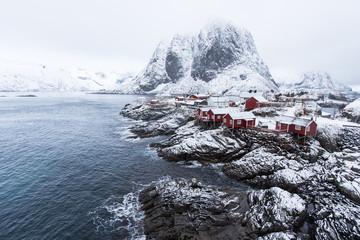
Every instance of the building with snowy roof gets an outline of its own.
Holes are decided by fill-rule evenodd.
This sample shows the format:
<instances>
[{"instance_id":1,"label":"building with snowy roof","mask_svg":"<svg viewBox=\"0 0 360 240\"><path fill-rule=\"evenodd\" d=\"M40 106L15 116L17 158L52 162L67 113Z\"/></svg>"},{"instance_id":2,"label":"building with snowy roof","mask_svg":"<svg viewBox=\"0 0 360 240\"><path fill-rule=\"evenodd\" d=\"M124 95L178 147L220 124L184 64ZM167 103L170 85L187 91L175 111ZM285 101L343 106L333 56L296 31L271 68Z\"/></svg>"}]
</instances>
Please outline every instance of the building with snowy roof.
<instances>
[{"instance_id":1,"label":"building with snowy roof","mask_svg":"<svg viewBox=\"0 0 360 240\"><path fill-rule=\"evenodd\" d=\"M255 96L253 97L252 97L247 100L246 99L245 105L245 109L251 110L256 108L260 107L260 104L263 103L267 103L268 101L268 100L261 96Z\"/></svg>"},{"instance_id":2,"label":"building with snowy roof","mask_svg":"<svg viewBox=\"0 0 360 240\"><path fill-rule=\"evenodd\" d=\"M254 114L250 112L234 112L226 114L223 118L223 125L233 128L245 127L243 128L251 127L255 126L255 122L256 118Z\"/></svg>"},{"instance_id":3,"label":"building with snowy roof","mask_svg":"<svg viewBox=\"0 0 360 240\"><path fill-rule=\"evenodd\" d=\"M307 135L311 135L316 133L317 129L317 124L311 119L298 118L294 117L286 116L281 116L277 118L276 123L276 129L281 131L291 133L289 132L294 133L306 136Z\"/></svg>"}]
</instances>

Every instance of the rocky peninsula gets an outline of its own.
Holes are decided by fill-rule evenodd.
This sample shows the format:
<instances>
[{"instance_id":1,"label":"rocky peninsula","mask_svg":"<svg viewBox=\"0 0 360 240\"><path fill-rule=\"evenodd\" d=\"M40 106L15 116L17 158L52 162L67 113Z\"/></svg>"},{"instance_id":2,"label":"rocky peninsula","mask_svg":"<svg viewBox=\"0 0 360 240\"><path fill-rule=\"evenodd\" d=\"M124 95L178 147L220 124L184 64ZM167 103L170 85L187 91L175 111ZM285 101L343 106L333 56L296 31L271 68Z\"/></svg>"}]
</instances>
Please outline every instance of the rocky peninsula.
<instances>
[{"instance_id":1,"label":"rocky peninsula","mask_svg":"<svg viewBox=\"0 0 360 240\"><path fill-rule=\"evenodd\" d=\"M227 176L249 185L252 189L246 192L239 192L231 188L221 189L215 186L207 186L195 179L180 179L149 187L140 193L139 200L145 213L144 227L147 239L360 239L360 152L360 129L335 126L320 126L315 137L304 140L289 134L278 134L247 129L240 129L233 131L221 126L209 128L199 125L193 117L193 110L171 107L153 110L148 104L134 103L125 106L120 115L136 120L144 121L129 128L132 133L141 138L168 135L167 139L150 144L162 158L169 161L197 161L203 164L223 163L222 172Z\"/></svg>"}]
</instances>

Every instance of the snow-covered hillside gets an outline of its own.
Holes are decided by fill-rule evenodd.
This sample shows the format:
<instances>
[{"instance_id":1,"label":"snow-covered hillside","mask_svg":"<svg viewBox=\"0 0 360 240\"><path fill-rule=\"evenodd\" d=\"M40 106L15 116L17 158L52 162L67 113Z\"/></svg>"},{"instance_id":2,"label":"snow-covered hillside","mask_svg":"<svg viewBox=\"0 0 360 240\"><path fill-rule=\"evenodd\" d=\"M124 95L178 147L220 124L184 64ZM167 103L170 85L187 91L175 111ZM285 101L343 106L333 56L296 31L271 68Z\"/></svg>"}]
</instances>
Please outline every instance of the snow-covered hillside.
<instances>
[{"instance_id":1,"label":"snow-covered hillside","mask_svg":"<svg viewBox=\"0 0 360 240\"><path fill-rule=\"evenodd\" d=\"M268 68L258 54L254 41L251 35L247 30L238 28L230 24L216 23L203 28L197 37L176 35L170 42L161 42L156 49L149 63L144 70L137 75L136 78L125 82L122 90L127 93L179 93L206 92L235 94L241 91L252 89L257 89L262 91L271 90L277 91L278 87L271 75Z\"/></svg>"},{"instance_id":2,"label":"snow-covered hillside","mask_svg":"<svg viewBox=\"0 0 360 240\"><path fill-rule=\"evenodd\" d=\"M351 88L342 84L338 83L332 79L329 73L318 71L320 72L308 72L300 74L284 74L280 72L275 72L274 77L278 84L281 90L297 90L301 91L302 90L310 92L319 92L323 93L336 92L344 92L351 91Z\"/></svg>"},{"instance_id":3,"label":"snow-covered hillside","mask_svg":"<svg viewBox=\"0 0 360 240\"><path fill-rule=\"evenodd\" d=\"M89 71L83 68L69 67L60 67L49 65L45 65L29 63L11 62L4 62L0 62L0 91L76 91L99 90L103 89L110 90L119 89L122 82L134 76L131 74L122 74L118 72L105 72Z\"/></svg>"}]
</instances>

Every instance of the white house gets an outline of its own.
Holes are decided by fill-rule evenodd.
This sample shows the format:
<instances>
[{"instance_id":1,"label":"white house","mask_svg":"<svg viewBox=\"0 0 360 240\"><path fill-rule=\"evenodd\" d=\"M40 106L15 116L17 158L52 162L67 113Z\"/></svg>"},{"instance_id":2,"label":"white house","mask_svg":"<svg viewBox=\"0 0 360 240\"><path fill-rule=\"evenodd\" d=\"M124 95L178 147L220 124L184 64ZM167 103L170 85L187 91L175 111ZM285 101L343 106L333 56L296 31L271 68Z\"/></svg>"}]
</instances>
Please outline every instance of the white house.
<instances>
[{"instance_id":1,"label":"white house","mask_svg":"<svg viewBox=\"0 0 360 240\"><path fill-rule=\"evenodd\" d=\"M230 106L229 105L229 99L225 97L213 96L212 96L208 98L208 106L211 107L216 107L221 108Z\"/></svg>"}]
</instances>

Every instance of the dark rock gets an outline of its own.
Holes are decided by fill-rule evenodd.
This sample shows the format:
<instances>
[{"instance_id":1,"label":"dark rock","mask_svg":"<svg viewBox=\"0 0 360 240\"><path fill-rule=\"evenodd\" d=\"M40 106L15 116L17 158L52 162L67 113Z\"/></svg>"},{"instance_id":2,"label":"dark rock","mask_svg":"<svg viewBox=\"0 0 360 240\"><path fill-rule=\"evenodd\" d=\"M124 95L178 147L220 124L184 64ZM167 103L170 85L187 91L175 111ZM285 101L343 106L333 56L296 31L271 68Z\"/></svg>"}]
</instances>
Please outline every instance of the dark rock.
<instances>
[{"instance_id":1,"label":"dark rock","mask_svg":"<svg viewBox=\"0 0 360 240\"><path fill-rule=\"evenodd\" d=\"M146 189L140 193L139 201L143 204L142 208L145 212L146 217L144 221L145 229L145 233L148 239L235 239L242 233L243 229L240 223L241 214L247 209L239 207L244 200L246 195L232 194L231 192L217 189L213 187L204 186L195 178L190 180L181 180L168 182Z\"/></svg>"},{"instance_id":2,"label":"dark rock","mask_svg":"<svg viewBox=\"0 0 360 240\"><path fill-rule=\"evenodd\" d=\"M298 196L287 192L278 188L272 188L268 190L255 191L251 191L247 194L240 194L235 192L230 189L225 190L209 186L205 186L195 179L189 180L180 180L163 183L148 188L140 193L139 199L142 204L142 208L145 212L144 228L148 239L252 239L268 233L281 231L292 230L301 224L304 218L305 208L305 202ZM248 202L246 205L246 198Z\"/></svg>"}]
</instances>

